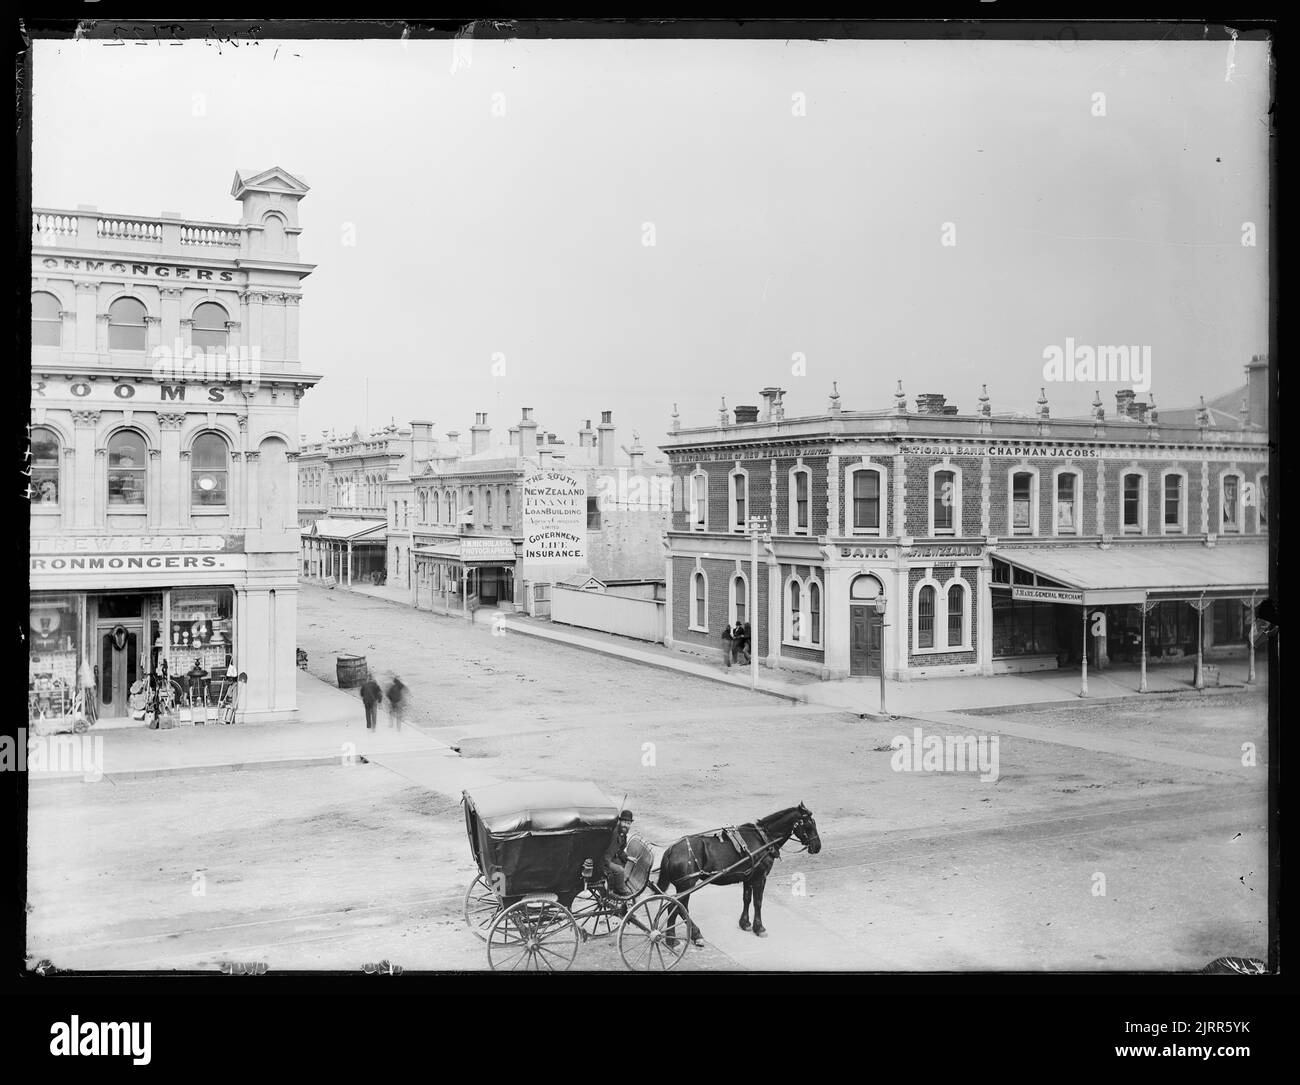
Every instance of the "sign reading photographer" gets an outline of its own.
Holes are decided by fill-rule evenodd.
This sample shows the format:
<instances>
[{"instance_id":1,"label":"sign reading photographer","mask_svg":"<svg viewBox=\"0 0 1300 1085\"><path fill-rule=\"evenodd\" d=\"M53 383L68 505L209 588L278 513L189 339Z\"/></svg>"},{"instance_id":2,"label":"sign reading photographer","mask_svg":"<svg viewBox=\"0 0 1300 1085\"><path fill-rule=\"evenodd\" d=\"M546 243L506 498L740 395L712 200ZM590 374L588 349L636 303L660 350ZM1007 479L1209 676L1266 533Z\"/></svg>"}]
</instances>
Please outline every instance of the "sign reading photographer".
<instances>
[{"instance_id":1,"label":"sign reading photographer","mask_svg":"<svg viewBox=\"0 0 1300 1085\"><path fill-rule=\"evenodd\" d=\"M535 472L524 479L522 489L523 559L526 564L534 566L580 566L586 564L587 498L584 480L564 471L546 470Z\"/></svg>"}]
</instances>

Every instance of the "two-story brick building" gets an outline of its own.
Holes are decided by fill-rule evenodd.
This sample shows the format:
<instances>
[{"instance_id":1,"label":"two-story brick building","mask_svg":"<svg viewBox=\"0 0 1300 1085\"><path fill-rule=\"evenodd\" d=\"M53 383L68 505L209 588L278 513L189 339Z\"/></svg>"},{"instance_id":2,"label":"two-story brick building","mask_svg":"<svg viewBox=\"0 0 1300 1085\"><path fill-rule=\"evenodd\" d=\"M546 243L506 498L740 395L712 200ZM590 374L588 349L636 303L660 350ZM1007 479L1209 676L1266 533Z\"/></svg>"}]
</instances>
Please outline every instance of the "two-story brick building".
<instances>
[{"instance_id":1,"label":"two-story brick building","mask_svg":"<svg viewBox=\"0 0 1300 1085\"><path fill-rule=\"evenodd\" d=\"M1042 394L1036 415L995 414L985 391L975 412L963 414L938 395L921 396L909 411L900 384L893 410L845 411L836 392L822 414L786 418L783 389L764 389L764 406L723 407L714 426L683 430L676 421L666 445L679 495L667 557L670 645L720 655L722 627L752 618L757 653L767 666L804 670L825 678L878 675L896 679L1034 669L1121 657L1139 662L1243 645L1253 606L1267 595L1268 459L1263 365L1251 364L1243 409L1227 426L1203 409L1171 426L1127 390L1117 394L1117 415L1107 419L1098 396L1089 419L1053 419ZM748 519L765 517L756 581Z\"/></svg>"},{"instance_id":2,"label":"two-story brick building","mask_svg":"<svg viewBox=\"0 0 1300 1085\"><path fill-rule=\"evenodd\" d=\"M130 691L146 675L166 672L203 698L228 674L247 673L238 716L249 721L291 719L296 715L297 447L299 399L320 377L304 372L299 356L299 310L302 282L313 269L298 256L298 206L309 186L280 168L236 172L232 193L243 209L238 224L195 222L170 213L155 217L109 214L90 207L33 210L29 707L47 715L61 690L80 689L83 663L94 673L94 709L100 718L131 718Z\"/></svg>"}]
</instances>

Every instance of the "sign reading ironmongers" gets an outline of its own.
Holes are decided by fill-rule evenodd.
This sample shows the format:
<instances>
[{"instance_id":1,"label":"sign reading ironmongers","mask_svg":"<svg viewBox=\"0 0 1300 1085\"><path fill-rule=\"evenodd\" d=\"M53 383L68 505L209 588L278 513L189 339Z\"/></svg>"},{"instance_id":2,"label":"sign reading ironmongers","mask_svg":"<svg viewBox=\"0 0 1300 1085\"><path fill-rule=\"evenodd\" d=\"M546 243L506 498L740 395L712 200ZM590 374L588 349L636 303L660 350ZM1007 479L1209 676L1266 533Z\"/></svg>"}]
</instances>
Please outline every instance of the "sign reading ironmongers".
<instances>
[{"instance_id":1,"label":"sign reading ironmongers","mask_svg":"<svg viewBox=\"0 0 1300 1085\"><path fill-rule=\"evenodd\" d=\"M585 483L581 478L563 471L547 470L533 473L524 479L522 489L523 560L531 566L580 566L586 563L587 499Z\"/></svg>"},{"instance_id":2,"label":"sign reading ironmongers","mask_svg":"<svg viewBox=\"0 0 1300 1085\"><path fill-rule=\"evenodd\" d=\"M1081 605L1083 601L1083 592L1079 590L1048 588L1012 587L1012 600L1018 600L1050 602Z\"/></svg>"}]
</instances>

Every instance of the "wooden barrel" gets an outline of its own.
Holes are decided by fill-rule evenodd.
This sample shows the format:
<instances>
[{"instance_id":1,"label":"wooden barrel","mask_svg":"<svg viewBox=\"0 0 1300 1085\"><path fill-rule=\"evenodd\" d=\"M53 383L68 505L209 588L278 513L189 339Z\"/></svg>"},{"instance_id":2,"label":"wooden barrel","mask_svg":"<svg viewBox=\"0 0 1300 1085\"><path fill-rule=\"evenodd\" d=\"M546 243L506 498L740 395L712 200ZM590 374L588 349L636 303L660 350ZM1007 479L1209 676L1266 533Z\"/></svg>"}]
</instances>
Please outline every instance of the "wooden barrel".
<instances>
[{"instance_id":1,"label":"wooden barrel","mask_svg":"<svg viewBox=\"0 0 1300 1085\"><path fill-rule=\"evenodd\" d=\"M357 688L368 678L368 669L366 657L357 655L342 655L337 657L336 664L337 681L339 688Z\"/></svg>"}]
</instances>

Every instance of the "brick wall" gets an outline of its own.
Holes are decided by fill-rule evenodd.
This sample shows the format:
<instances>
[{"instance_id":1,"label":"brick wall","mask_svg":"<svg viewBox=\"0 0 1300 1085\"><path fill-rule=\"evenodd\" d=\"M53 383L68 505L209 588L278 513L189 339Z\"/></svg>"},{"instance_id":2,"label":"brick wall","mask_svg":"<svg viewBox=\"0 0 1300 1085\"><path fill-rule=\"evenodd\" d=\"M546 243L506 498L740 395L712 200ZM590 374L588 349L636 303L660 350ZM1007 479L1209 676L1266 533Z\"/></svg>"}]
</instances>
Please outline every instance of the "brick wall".
<instances>
[{"instance_id":1,"label":"brick wall","mask_svg":"<svg viewBox=\"0 0 1300 1085\"><path fill-rule=\"evenodd\" d=\"M708 632L703 633L689 628L691 608L692 578L697 566L694 558L676 557L673 563L672 603L673 609L673 638L678 642L720 649L723 643L721 634L729 619L730 580L735 574L735 560L704 558L699 565L707 575L707 598ZM758 651L765 655L768 649L767 624L767 565L760 563L758 582L758 623L750 616L751 629L757 624ZM742 570L748 580L750 572L749 563L745 561Z\"/></svg>"}]
</instances>

